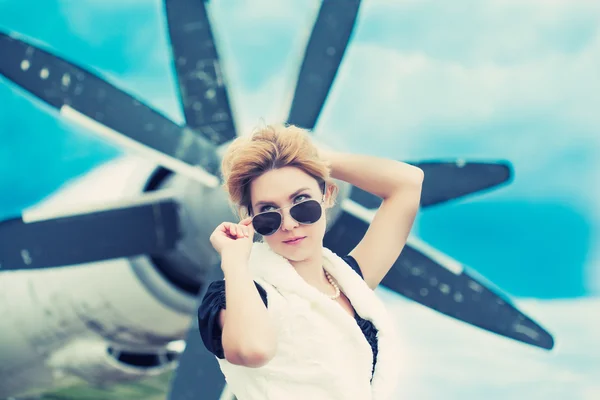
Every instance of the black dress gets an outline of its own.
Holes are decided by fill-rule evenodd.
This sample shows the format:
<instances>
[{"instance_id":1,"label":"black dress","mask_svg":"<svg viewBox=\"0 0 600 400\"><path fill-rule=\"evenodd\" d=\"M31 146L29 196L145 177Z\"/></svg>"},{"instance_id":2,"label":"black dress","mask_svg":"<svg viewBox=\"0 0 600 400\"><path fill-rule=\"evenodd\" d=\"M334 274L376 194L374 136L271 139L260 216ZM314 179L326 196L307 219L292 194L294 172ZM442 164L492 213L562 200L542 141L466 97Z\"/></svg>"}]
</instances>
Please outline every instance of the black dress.
<instances>
[{"instance_id":1,"label":"black dress","mask_svg":"<svg viewBox=\"0 0 600 400\"><path fill-rule=\"evenodd\" d=\"M198 310L198 316L199 328L202 340L206 348L213 354L220 359L224 359L224 352L221 340L222 331L219 325L219 315L221 310L226 308L225 284L224 280L218 280L210 284ZM377 357L378 345L377 338L377 330L373 323L361 317L354 310L354 317L357 323L371 347L373 355L373 373ZM348 255L342 258L351 268L363 278L362 273L358 264L352 256ZM268 307L267 293L259 284L255 282L256 287L266 307Z\"/></svg>"}]
</instances>

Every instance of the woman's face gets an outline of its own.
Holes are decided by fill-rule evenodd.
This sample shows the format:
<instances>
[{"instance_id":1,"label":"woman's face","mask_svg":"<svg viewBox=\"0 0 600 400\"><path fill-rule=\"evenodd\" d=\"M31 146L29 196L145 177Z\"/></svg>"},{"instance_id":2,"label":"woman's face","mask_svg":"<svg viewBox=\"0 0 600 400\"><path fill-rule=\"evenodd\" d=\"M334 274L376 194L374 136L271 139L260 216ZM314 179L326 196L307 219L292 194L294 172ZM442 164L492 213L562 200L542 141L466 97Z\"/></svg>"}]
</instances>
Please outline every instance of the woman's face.
<instances>
[{"instance_id":1,"label":"woman's face","mask_svg":"<svg viewBox=\"0 0 600 400\"><path fill-rule=\"evenodd\" d=\"M316 223L309 225L302 225L292 218L290 214L290 206L306 200L313 199L320 202L324 199L317 180L300 169L295 167L284 167L268 171L252 181L250 189L250 193L252 204L253 215L263 212L276 210L281 208L282 222L280 228L272 235L264 236L264 240L273 251L291 261L300 261L308 259L321 249L326 228L325 209L328 205L329 195L322 205L323 209L321 217ZM301 240L291 243L290 239L301 238Z\"/></svg>"}]
</instances>

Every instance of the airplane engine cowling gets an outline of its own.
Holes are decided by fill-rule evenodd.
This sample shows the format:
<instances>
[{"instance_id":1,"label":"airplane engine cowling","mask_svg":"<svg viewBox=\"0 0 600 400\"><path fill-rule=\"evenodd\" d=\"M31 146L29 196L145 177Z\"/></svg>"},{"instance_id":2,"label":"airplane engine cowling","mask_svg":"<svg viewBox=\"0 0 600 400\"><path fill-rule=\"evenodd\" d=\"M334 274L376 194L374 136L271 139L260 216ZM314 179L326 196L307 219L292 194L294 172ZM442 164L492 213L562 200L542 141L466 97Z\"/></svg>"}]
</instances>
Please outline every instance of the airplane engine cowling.
<instances>
[{"instance_id":1,"label":"airplane engine cowling","mask_svg":"<svg viewBox=\"0 0 600 400\"><path fill-rule=\"evenodd\" d=\"M163 348L148 350L128 349L112 346L100 341L89 340L76 341L56 352L50 357L48 362L54 369L58 375L75 376L81 379L91 386L104 387L119 383L133 381L146 377L159 375L175 368L181 352L171 349Z\"/></svg>"}]
</instances>

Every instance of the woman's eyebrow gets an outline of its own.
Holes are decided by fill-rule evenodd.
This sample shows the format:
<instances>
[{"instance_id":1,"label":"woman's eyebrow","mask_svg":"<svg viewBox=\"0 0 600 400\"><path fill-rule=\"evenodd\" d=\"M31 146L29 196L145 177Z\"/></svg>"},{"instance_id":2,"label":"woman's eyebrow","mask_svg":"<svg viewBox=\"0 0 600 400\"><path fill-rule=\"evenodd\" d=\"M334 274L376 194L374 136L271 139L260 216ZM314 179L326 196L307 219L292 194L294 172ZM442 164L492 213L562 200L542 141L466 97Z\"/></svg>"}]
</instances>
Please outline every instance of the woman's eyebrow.
<instances>
[{"instance_id":1,"label":"woman's eyebrow","mask_svg":"<svg viewBox=\"0 0 600 400\"><path fill-rule=\"evenodd\" d=\"M309 190L309 188L305 187L296 191L289 196L290 201L292 199L302 192L305 191ZM276 203L275 202L263 201L258 201L255 206L258 207L262 205L276 205Z\"/></svg>"}]
</instances>

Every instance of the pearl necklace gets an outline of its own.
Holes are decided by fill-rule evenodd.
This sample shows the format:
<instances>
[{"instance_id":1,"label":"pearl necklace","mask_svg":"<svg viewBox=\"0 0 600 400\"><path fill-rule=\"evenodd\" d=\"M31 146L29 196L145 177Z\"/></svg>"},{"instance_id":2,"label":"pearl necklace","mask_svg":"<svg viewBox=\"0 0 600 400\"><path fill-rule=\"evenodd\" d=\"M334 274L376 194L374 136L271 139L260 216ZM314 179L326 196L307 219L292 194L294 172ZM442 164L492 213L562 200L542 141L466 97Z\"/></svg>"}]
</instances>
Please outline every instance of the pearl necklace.
<instances>
[{"instance_id":1,"label":"pearl necklace","mask_svg":"<svg viewBox=\"0 0 600 400\"><path fill-rule=\"evenodd\" d=\"M332 285L335 290L335 294L333 296L329 296L329 298L333 300L337 299L340 295L341 293L340 289L338 285L333 279L333 277L327 272L329 271L324 270L326 277L330 284Z\"/></svg>"}]
</instances>

